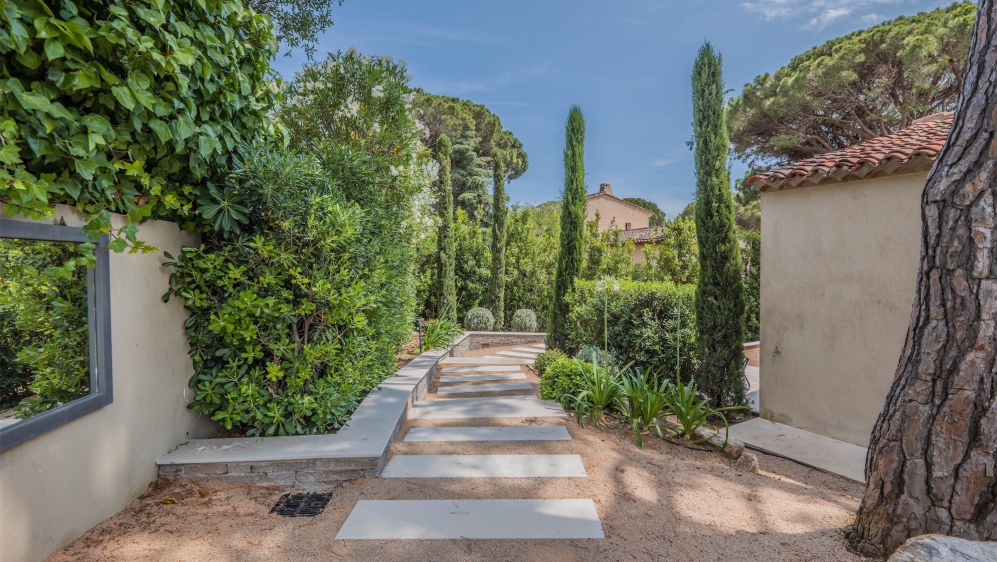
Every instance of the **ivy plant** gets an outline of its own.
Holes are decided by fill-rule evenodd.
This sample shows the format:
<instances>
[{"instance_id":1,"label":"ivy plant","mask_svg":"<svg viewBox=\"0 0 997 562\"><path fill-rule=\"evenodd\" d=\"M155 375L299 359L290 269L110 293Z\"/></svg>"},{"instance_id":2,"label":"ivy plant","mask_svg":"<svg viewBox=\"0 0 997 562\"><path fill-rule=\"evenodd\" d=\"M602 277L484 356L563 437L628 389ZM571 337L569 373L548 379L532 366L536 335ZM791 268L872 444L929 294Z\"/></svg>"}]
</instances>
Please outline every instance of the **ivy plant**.
<instances>
[{"instance_id":1,"label":"ivy plant","mask_svg":"<svg viewBox=\"0 0 997 562\"><path fill-rule=\"evenodd\" d=\"M151 218L172 217L188 229L198 226L195 213L198 198L210 196L208 185L219 179L231 162L231 150L263 131L276 128L268 116L278 97L269 64L278 49L269 18L247 8L241 0L1 0L0 5L0 196L7 213L47 217L56 202L75 206L87 215L87 233L109 232L111 213L125 213L132 224ZM142 245L131 223L111 245L113 251Z\"/></svg>"}]
</instances>

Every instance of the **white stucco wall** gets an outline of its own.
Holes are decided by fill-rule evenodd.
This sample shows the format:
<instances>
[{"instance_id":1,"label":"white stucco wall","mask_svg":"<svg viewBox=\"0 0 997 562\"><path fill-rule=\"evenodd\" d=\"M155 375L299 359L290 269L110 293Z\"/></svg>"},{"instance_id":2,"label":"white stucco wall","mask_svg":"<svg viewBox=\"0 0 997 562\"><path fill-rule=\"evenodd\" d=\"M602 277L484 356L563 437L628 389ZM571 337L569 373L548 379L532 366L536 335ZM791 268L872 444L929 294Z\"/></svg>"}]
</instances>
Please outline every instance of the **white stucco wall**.
<instances>
[{"instance_id":1,"label":"white stucco wall","mask_svg":"<svg viewBox=\"0 0 997 562\"><path fill-rule=\"evenodd\" d=\"M905 339L914 298L920 250L920 199L926 179L926 172L762 194L760 413L768 419L866 447L893 378Z\"/></svg>"},{"instance_id":2,"label":"white stucco wall","mask_svg":"<svg viewBox=\"0 0 997 562\"><path fill-rule=\"evenodd\" d=\"M160 249L150 254L110 254L113 403L0 454L0 559L4 562L40 561L124 507L144 491L157 474L155 459L188 437L206 437L213 433L214 423L185 407L194 394L186 385L193 372L182 322L188 317L179 298L164 304L161 299L168 287L169 269L162 267L164 250L176 255L182 245L197 245L199 237L182 231L170 222L153 221L140 226L140 239ZM77 226L82 222L73 209L60 207L55 220L64 217L68 225Z\"/></svg>"}]
</instances>

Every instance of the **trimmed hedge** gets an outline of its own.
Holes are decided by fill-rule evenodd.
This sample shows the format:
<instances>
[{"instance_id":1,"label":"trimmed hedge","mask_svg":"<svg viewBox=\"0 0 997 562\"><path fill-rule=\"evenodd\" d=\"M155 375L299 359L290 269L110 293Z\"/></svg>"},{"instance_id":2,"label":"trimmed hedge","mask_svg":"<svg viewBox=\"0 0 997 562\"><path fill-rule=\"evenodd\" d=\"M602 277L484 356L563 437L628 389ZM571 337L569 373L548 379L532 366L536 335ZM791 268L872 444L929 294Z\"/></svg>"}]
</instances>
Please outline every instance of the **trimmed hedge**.
<instances>
[{"instance_id":1,"label":"trimmed hedge","mask_svg":"<svg viewBox=\"0 0 997 562\"><path fill-rule=\"evenodd\" d=\"M487 308L477 307L470 310L467 314L464 321L464 329L471 331L491 331L495 324L495 320L492 314Z\"/></svg>"},{"instance_id":2,"label":"trimmed hedge","mask_svg":"<svg viewBox=\"0 0 997 562\"><path fill-rule=\"evenodd\" d=\"M689 381L694 369L695 324L693 314L693 305L695 289L694 285L676 285L670 282L638 282L619 280L620 290L598 291L595 281L578 281L568 300L570 307L569 320L567 324L567 351L574 354L587 344L601 344L604 340L604 298L608 298L608 350L623 363L633 361L635 366L645 370L649 369L673 379L676 371L676 344L681 343L681 372L683 381ZM677 338L678 309L681 308L681 330Z\"/></svg>"},{"instance_id":3,"label":"trimmed hedge","mask_svg":"<svg viewBox=\"0 0 997 562\"><path fill-rule=\"evenodd\" d=\"M547 366L541 379L540 388L541 397L546 400L558 401L567 409L574 409L575 397L583 390L584 374L586 370L591 371L592 365L583 361L562 357Z\"/></svg>"}]
</instances>

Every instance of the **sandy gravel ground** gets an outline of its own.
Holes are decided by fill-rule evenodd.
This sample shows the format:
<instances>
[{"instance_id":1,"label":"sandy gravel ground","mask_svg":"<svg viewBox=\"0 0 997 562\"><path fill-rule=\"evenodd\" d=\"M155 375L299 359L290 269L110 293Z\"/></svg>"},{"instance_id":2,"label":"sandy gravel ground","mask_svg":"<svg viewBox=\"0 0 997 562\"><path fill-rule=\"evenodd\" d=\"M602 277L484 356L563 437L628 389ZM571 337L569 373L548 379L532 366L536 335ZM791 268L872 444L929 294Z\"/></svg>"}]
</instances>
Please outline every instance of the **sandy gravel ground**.
<instances>
[{"instance_id":1,"label":"sandy gravel ground","mask_svg":"<svg viewBox=\"0 0 997 562\"><path fill-rule=\"evenodd\" d=\"M566 420L534 419L479 420L412 420L402 429L400 440L411 427L471 425L566 425L573 440L560 442L410 443L396 442L392 454L581 454L588 476L583 479L368 479L351 482L336 490L331 504L319 517L287 518L267 514L283 490L242 485L156 481L145 495L50 558L54 561L407 561L600 561L663 560L688 561L855 561L863 559L847 551L842 530L851 523L863 486L777 457L759 454L760 473L742 472L718 453L692 450L654 438L646 439L647 450L637 450L630 432L620 428L581 428L570 418ZM477 499L482 498L593 498L606 534L606 540L516 540L338 541L333 538L359 499ZM163 497L176 498L177 504L163 504Z\"/></svg>"}]
</instances>

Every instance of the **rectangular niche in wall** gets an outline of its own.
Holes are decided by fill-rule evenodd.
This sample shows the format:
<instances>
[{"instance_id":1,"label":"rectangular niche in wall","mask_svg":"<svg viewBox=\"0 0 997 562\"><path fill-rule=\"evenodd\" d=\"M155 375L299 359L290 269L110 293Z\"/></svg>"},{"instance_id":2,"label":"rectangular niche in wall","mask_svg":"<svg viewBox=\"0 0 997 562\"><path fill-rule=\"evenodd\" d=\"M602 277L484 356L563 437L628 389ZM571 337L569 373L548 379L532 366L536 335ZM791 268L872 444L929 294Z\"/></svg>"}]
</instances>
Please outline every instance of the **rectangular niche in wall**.
<instances>
[{"instance_id":1,"label":"rectangular niche in wall","mask_svg":"<svg viewBox=\"0 0 997 562\"><path fill-rule=\"evenodd\" d=\"M6 450L112 403L110 336L109 268L106 236L90 241L80 228L47 224L0 219L0 451Z\"/></svg>"}]
</instances>

